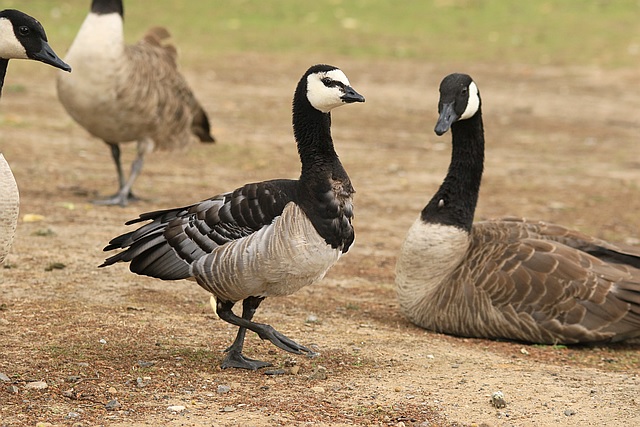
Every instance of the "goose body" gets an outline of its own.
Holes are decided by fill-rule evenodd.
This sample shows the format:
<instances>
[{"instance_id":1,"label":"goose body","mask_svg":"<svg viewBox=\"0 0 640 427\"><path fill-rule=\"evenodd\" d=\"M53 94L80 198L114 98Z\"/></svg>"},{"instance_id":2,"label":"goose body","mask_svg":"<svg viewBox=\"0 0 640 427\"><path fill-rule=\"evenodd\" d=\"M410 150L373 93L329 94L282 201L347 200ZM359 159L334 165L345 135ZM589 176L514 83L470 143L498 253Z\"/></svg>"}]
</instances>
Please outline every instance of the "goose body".
<instances>
[{"instance_id":1,"label":"goose body","mask_svg":"<svg viewBox=\"0 0 640 427\"><path fill-rule=\"evenodd\" d=\"M396 270L396 287L401 311L415 324L430 330L460 336L511 340L547 344L571 344L619 341L640 336L640 249L604 241L558 225L510 218L473 223L483 168L484 136L479 92L473 80L465 74L453 74L444 79L440 88L439 119L435 129L439 136L451 128L453 149L451 163L445 180L408 232L399 255Z\"/></svg>"},{"instance_id":2,"label":"goose body","mask_svg":"<svg viewBox=\"0 0 640 427\"><path fill-rule=\"evenodd\" d=\"M126 205L133 197L131 189L135 180L141 171L145 154L153 149L168 150L184 147L196 139L205 142L215 142L210 133L210 124L206 113L200 105L177 67L177 53L174 47L164 42L170 36L166 29L159 27L151 28L142 40L132 45L125 45L123 30L123 8L121 0L93 0L91 9L68 51L65 59L75 67L73 75L59 75L57 83L58 96L62 104L72 118L94 136L101 139L110 146L118 174L119 190L113 197L98 202L104 204ZM138 155L132 166L130 177L125 179L120 160L120 143L137 141Z\"/></svg>"},{"instance_id":3,"label":"goose body","mask_svg":"<svg viewBox=\"0 0 640 427\"><path fill-rule=\"evenodd\" d=\"M288 295L320 280L354 241L354 231L352 225L354 188L334 149L330 128L330 110L346 103L363 102L364 98L352 89L347 78L341 70L327 65L316 65L307 70L297 85L293 102L293 127L302 166L299 180L281 179L247 184L237 189L185 207L147 213L127 224L149 221L136 230L114 238L104 250L125 249L103 262L102 267L120 262L130 262L130 271L165 280L191 279L214 295L217 301L216 310L220 318L239 327L238 334L222 364L223 368L231 367L256 369L270 364L249 359L241 354L246 330L251 330L280 348L290 352L312 354L311 350L294 342L268 325L252 322L253 313L265 297ZM242 317L236 316L231 309L237 301L243 301Z\"/></svg>"},{"instance_id":4,"label":"goose body","mask_svg":"<svg viewBox=\"0 0 640 427\"><path fill-rule=\"evenodd\" d=\"M0 95L2 90L9 60L14 59L29 59L43 62L69 72L71 68L58 57L48 43L44 28L36 19L22 12L10 9L0 11ZM0 264L3 262L12 245L17 225L19 206L19 195L18 188L10 167L1 152L0 154Z\"/></svg>"},{"instance_id":5,"label":"goose body","mask_svg":"<svg viewBox=\"0 0 640 427\"><path fill-rule=\"evenodd\" d=\"M3 155L0 152L0 265L3 262L11 247L14 238L17 225L19 209L19 194L17 185L11 170Z\"/></svg>"}]
</instances>

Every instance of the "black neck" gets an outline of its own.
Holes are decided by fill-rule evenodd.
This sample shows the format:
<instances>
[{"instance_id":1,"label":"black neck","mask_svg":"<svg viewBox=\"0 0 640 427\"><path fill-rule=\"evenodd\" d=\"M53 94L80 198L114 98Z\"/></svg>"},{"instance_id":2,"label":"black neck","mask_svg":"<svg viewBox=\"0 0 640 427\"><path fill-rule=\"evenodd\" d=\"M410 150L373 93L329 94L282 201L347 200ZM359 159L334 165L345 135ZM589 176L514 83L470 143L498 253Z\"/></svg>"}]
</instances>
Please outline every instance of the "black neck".
<instances>
[{"instance_id":1,"label":"black neck","mask_svg":"<svg viewBox=\"0 0 640 427\"><path fill-rule=\"evenodd\" d=\"M451 161L447 175L439 189L423 210L421 216L422 220L426 222L458 227L470 232L477 203L483 170L484 154L484 139L483 124L480 109L472 118L456 122L451 126L452 138L452 152Z\"/></svg>"},{"instance_id":2,"label":"black neck","mask_svg":"<svg viewBox=\"0 0 640 427\"><path fill-rule=\"evenodd\" d=\"M113 13L117 13L123 17L123 5L122 0L93 0L91 8L91 12L100 15L108 14Z\"/></svg>"},{"instance_id":3,"label":"black neck","mask_svg":"<svg viewBox=\"0 0 640 427\"><path fill-rule=\"evenodd\" d=\"M309 103L300 102L300 105L294 105L293 114L293 128L300 158L302 164L301 181L305 181L310 178L321 176L324 178L329 173L334 174L337 169L342 171L346 177L334 148L331 132L331 118L330 113L323 113L314 108Z\"/></svg>"},{"instance_id":4,"label":"black neck","mask_svg":"<svg viewBox=\"0 0 640 427\"><path fill-rule=\"evenodd\" d=\"M0 58L0 95L1 95L5 77L6 75L9 59Z\"/></svg>"}]
</instances>

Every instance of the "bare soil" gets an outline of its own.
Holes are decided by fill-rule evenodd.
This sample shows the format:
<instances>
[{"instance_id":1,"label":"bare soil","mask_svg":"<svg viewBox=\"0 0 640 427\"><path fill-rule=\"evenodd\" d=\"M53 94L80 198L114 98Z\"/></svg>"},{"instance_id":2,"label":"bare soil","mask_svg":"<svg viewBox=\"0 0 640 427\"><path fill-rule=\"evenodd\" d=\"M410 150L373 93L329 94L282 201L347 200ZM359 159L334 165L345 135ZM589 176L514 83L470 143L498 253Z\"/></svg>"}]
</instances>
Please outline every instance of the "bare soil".
<instances>
[{"instance_id":1,"label":"bare soil","mask_svg":"<svg viewBox=\"0 0 640 427\"><path fill-rule=\"evenodd\" d=\"M126 208L94 206L89 200L115 192L115 171L107 147L71 121L56 100L53 69L36 64L12 61L0 108L0 148L13 169L21 191L21 218L14 246L0 274L0 369L11 381L0 383L0 426L70 425L81 426L277 426L281 425L324 426L359 425L386 426L640 426L640 343L565 348L452 337L419 329L399 315L393 285L396 255L405 233L446 173L450 154L450 135L439 138L434 135L439 81L451 71L470 72L482 93L487 143L485 176L477 218L518 215L559 223L611 240L640 245L640 78L637 69L602 70L584 68L443 64L415 61L385 61L258 55L229 55L183 70L211 117L218 144L193 146L183 153L152 153L134 190L145 200ZM299 175L299 162L291 133L290 104L295 84L306 68L316 61L340 65L367 103L340 108L333 113L333 135L339 154L356 188L356 244L322 282L287 298L267 299L255 316L303 344L316 346L321 356L311 359L286 354L253 336L247 338L246 353L286 370L285 375L218 369L225 348L231 343L236 329L217 319L209 305L209 295L191 282L166 282L133 275L124 264L98 270L105 255L101 250L111 238L127 230L123 223L146 211L188 204L253 181ZM497 408L489 403L492 392L503 391L507 407ZM25 384L45 380L47 389L31 390ZM135 150L132 144L124 147L126 163L132 160ZM166 409L175 404L186 407L181 412Z\"/></svg>"}]
</instances>

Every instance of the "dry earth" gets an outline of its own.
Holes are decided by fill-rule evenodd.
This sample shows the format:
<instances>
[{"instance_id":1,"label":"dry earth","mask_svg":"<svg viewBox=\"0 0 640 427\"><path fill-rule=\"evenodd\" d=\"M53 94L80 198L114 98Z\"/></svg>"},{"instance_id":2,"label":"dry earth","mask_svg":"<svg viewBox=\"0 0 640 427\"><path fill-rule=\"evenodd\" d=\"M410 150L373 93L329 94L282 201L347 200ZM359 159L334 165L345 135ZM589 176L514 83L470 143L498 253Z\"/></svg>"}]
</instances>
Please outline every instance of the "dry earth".
<instances>
[{"instance_id":1,"label":"dry earth","mask_svg":"<svg viewBox=\"0 0 640 427\"><path fill-rule=\"evenodd\" d=\"M86 133L65 114L55 97L54 70L37 64L12 62L0 107L0 147L13 169L21 191L21 220L13 249L0 273L0 371L10 378L0 384L0 426L71 425L267 426L288 425L315 426L365 425L418 426L623 426L640 425L640 345L632 343L603 347L563 348L450 337L420 330L398 314L393 285L395 257L404 234L445 174L450 154L450 136L434 136L438 82L450 71L464 71L474 75L483 96L487 147L486 171L477 218L516 215L561 223L612 240L640 245L640 79L637 69L608 71L599 69L450 64L409 61L368 61L343 58L231 55L184 70L212 119L218 145L198 145L181 154L151 154L135 190L146 200L123 209L94 206L88 200L115 191L115 172L106 146ZM287 298L266 300L256 319L271 324L305 345L316 345L321 355L316 360L290 356L251 335L246 352L287 370L284 375L218 369L222 354L236 330L213 316L206 293L191 282L168 283L131 274L124 265L99 270L105 243L126 229L123 223L144 211L187 204L255 180L298 176L299 166L290 128L290 99L299 76L311 63L323 61L340 66L367 100L365 104L343 107L332 114L336 147L356 187L356 244L321 283ZM489 404L490 394L501 389L508 405L498 409ZM31 381L46 381L48 388L34 391L24 386ZM126 146L127 162L133 158L134 146ZM172 404L186 407L180 412L167 410Z\"/></svg>"}]
</instances>

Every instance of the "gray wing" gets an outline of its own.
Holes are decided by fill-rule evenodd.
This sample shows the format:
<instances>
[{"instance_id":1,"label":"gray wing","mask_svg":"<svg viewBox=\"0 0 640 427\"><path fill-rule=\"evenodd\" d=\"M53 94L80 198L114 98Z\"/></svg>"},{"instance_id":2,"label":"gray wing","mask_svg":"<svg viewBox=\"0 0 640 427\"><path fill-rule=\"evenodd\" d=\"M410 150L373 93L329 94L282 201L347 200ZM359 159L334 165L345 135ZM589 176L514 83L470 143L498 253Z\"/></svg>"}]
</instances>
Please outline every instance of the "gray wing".
<instances>
[{"instance_id":1,"label":"gray wing","mask_svg":"<svg viewBox=\"0 0 640 427\"><path fill-rule=\"evenodd\" d=\"M196 261L225 243L245 237L272 223L275 218L281 214L286 204L295 199L297 181L287 180L277 180L245 185L232 192L219 195L187 207L152 212L140 215L140 217L127 223L132 224L145 221L151 221L136 230L119 236L111 240L104 250L125 249L121 252L105 260L101 267L120 262L130 262L130 270L135 273L167 280L185 279L192 276L191 265Z\"/></svg>"}]
</instances>

